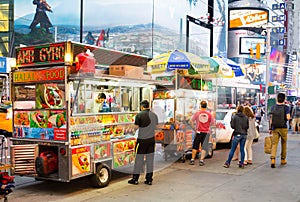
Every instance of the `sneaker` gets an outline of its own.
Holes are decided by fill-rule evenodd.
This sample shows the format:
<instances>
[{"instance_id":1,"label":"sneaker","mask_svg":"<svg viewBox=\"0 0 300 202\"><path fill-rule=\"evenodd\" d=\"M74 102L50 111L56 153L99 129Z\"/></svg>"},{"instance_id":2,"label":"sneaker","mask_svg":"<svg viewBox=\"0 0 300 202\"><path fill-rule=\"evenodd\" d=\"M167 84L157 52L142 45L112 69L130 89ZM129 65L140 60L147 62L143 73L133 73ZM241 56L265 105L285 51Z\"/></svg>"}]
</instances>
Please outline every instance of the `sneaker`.
<instances>
[{"instance_id":1,"label":"sneaker","mask_svg":"<svg viewBox=\"0 0 300 202\"><path fill-rule=\"evenodd\" d=\"M138 180L132 179L131 179L127 182L130 184L137 185L139 183Z\"/></svg>"},{"instance_id":2,"label":"sneaker","mask_svg":"<svg viewBox=\"0 0 300 202\"><path fill-rule=\"evenodd\" d=\"M240 168L244 169L244 164L240 163L239 165L239 169Z\"/></svg>"},{"instance_id":3,"label":"sneaker","mask_svg":"<svg viewBox=\"0 0 300 202\"><path fill-rule=\"evenodd\" d=\"M201 161L199 161L199 166L204 166L205 165L204 161L199 160Z\"/></svg>"},{"instance_id":4,"label":"sneaker","mask_svg":"<svg viewBox=\"0 0 300 202\"><path fill-rule=\"evenodd\" d=\"M152 185L152 181L146 181L148 180L144 181L144 184L151 185Z\"/></svg>"},{"instance_id":5,"label":"sneaker","mask_svg":"<svg viewBox=\"0 0 300 202\"><path fill-rule=\"evenodd\" d=\"M230 167L230 164L227 162L225 162L223 166L223 167L228 168Z\"/></svg>"},{"instance_id":6,"label":"sneaker","mask_svg":"<svg viewBox=\"0 0 300 202\"><path fill-rule=\"evenodd\" d=\"M190 164L189 162L190 165L194 165L194 160L190 160Z\"/></svg>"}]
</instances>

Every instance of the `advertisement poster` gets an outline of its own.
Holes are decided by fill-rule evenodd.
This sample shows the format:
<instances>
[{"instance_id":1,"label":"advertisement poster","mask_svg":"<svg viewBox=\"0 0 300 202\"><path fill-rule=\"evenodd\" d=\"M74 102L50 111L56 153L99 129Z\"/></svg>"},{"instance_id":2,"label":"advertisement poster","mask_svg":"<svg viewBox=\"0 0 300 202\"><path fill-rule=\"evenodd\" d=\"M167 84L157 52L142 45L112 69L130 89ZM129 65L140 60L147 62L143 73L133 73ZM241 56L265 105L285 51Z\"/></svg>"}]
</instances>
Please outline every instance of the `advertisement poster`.
<instances>
[{"instance_id":1,"label":"advertisement poster","mask_svg":"<svg viewBox=\"0 0 300 202\"><path fill-rule=\"evenodd\" d=\"M15 133L15 137L20 137L40 139L53 140L67 140L66 133L66 110L56 110L48 111L42 110L40 111L15 111L14 116Z\"/></svg>"},{"instance_id":2,"label":"advertisement poster","mask_svg":"<svg viewBox=\"0 0 300 202\"><path fill-rule=\"evenodd\" d=\"M19 46L20 44L29 45L52 43L58 41L70 41L80 42L101 47L145 55L152 57L158 54L174 49L185 49L186 34L186 14L198 19L203 19L204 24L207 20L208 7L207 2L199 1L175 0L158 0L154 1L146 0L91 0L87 1L75 0L50 0L40 3L40 1L16 0L14 6L14 25L15 37L14 46ZM214 37L215 41L213 49L216 55L224 54L226 51L226 35L227 25L222 23L226 18L228 3L223 0L216 0L214 4ZM190 52L207 55L209 51L209 30L191 22L190 39ZM159 43L150 43L154 38L154 32L156 40L159 39ZM81 20L83 21L83 29L79 28ZM83 9L83 20L81 17L81 6Z\"/></svg>"},{"instance_id":3,"label":"advertisement poster","mask_svg":"<svg viewBox=\"0 0 300 202\"><path fill-rule=\"evenodd\" d=\"M111 156L110 147L110 143L106 143L104 144L95 144L94 147L94 159L98 159L107 158Z\"/></svg>"},{"instance_id":4,"label":"advertisement poster","mask_svg":"<svg viewBox=\"0 0 300 202\"><path fill-rule=\"evenodd\" d=\"M52 83L54 84L37 84L36 89L36 107L39 109L44 109L49 108L53 109L66 108L66 104L64 100L64 84L56 84Z\"/></svg>"},{"instance_id":5,"label":"advertisement poster","mask_svg":"<svg viewBox=\"0 0 300 202\"><path fill-rule=\"evenodd\" d=\"M129 165L134 163L135 156L135 152L134 150L136 142L135 138L130 140L128 140L116 142L113 143L113 150L114 154L113 163L114 168L116 168Z\"/></svg>"},{"instance_id":6,"label":"advertisement poster","mask_svg":"<svg viewBox=\"0 0 300 202\"><path fill-rule=\"evenodd\" d=\"M91 161L90 156L90 146L86 146L82 147L74 148L72 150L72 176L83 173L88 172L91 170L91 164L90 166Z\"/></svg>"}]
</instances>

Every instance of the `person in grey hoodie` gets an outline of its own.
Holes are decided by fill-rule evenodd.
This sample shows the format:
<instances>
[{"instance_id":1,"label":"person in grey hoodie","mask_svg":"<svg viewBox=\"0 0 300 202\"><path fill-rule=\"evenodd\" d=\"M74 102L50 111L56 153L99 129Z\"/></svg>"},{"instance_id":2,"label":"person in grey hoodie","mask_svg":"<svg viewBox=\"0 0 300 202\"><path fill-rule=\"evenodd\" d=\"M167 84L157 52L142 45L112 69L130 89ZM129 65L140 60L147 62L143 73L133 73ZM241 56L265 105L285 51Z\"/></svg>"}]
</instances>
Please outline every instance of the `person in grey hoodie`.
<instances>
[{"instance_id":1,"label":"person in grey hoodie","mask_svg":"<svg viewBox=\"0 0 300 202\"><path fill-rule=\"evenodd\" d=\"M232 159L235 151L238 144L240 144L241 161L239 163L239 168L244 168L244 159L245 155L244 148L247 137L247 131L249 127L249 123L248 118L243 112L244 112L244 107L242 106L238 106L237 111L237 112L232 118L230 123L232 128L234 129L233 134L234 137L232 141L231 150L230 150L228 158L224 165L225 168L229 168Z\"/></svg>"}]
</instances>

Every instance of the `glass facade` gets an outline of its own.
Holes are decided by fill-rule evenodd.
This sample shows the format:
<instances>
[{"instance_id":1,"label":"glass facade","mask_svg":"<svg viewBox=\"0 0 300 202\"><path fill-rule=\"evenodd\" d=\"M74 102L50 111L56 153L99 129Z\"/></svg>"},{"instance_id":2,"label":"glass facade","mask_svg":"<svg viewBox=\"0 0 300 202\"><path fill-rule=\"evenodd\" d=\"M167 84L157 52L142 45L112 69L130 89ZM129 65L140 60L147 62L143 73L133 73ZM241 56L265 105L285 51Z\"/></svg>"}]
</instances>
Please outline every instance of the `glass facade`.
<instances>
[{"instance_id":1,"label":"glass facade","mask_svg":"<svg viewBox=\"0 0 300 202\"><path fill-rule=\"evenodd\" d=\"M13 0L1 0L0 3L0 56L6 57L10 57L11 55L10 43L12 38L13 28Z\"/></svg>"}]
</instances>

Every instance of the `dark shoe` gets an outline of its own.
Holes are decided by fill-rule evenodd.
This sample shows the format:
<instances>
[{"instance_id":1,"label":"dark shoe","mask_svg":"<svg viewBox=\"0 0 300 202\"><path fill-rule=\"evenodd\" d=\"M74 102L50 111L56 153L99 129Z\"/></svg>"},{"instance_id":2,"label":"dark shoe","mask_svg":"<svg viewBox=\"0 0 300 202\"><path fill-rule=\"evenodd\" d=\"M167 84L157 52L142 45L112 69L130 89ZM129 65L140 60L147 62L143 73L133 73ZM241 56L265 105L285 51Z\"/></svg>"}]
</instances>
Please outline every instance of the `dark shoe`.
<instances>
[{"instance_id":1,"label":"dark shoe","mask_svg":"<svg viewBox=\"0 0 300 202\"><path fill-rule=\"evenodd\" d=\"M130 184L137 185L139 183L138 180L132 179L131 179L127 182Z\"/></svg>"},{"instance_id":2,"label":"dark shoe","mask_svg":"<svg viewBox=\"0 0 300 202\"><path fill-rule=\"evenodd\" d=\"M271 168L275 168L275 159L271 159Z\"/></svg>"},{"instance_id":3,"label":"dark shoe","mask_svg":"<svg viewBox=\"0 0 300 202\"><path fill-rule=\"evenodd\" d=\"M190 164L189 162L190 165L194 165L194 160L190 160Z\"/></svg>"},{"instance_id":4,"label":"dark shoe","mask_svg":"<svg viewBox=\"0 0 300 202\"><path fill-rule=\"evenodd\" d=\"M228 168L230 167L230 164L227 162L225 162L223 166L223 167Z\"/></svg>"},{"instance_id":5,"label":"dark shoe","mask_svg":"<svg viewBox=\"0 0 300 202\"><path fill-rule=\"evenodd\" d=\"M244 164L240 163L239 165L239 169L240 168L244 169Z\"/></svg>"},{"instance_id":6,"label":"dark shoe","mask_svg":"<svg viewBox=\"0 0 300 202\"><path fill-rule=\"evenodd\" d=\"M151 185L152 185L152 181L146 181L148 180L144 181L144 184Z\"/></svg>"}]
</instances>

